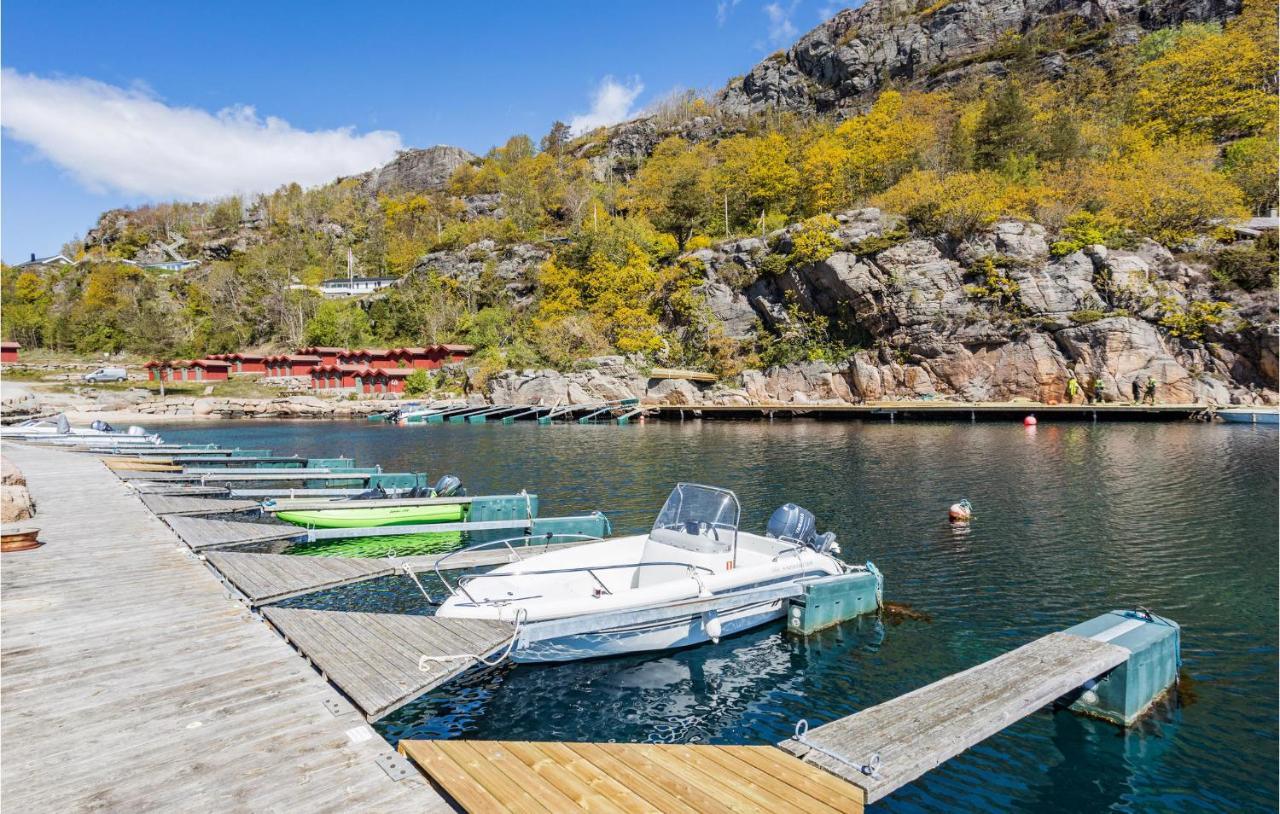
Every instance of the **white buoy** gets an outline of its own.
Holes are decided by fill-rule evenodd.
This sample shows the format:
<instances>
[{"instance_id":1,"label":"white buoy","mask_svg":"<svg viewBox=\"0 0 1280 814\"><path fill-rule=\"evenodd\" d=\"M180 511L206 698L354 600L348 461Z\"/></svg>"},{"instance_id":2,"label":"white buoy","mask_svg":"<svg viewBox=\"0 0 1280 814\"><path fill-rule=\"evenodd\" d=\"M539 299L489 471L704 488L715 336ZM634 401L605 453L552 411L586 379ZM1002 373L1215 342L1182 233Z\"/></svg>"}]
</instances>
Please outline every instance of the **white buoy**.
<instances>
[{"instance_id":1,"label":"white buoy","mask_svg":"<svg viewBox=\"0 0 1280 814\"><path fill-rule=\"evenodd\" d=\"M968 524L972 517L972 507L968 500L964 499L950 506L948 512L950 522L954 524Z\"/></svg>"}]
</instances>

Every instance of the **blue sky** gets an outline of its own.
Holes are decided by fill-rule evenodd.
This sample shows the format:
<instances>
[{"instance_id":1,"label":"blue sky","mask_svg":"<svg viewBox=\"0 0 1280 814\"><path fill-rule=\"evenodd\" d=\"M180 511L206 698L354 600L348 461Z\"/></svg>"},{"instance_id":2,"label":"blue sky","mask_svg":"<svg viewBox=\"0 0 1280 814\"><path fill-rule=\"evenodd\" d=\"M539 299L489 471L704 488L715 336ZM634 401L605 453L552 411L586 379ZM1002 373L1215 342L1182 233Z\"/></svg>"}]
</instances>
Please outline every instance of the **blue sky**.
<instances>
[{"instance_id":1,"label":"blue sky","mask_svg":"<svg viewBox=\"0 0 1280 814\"><path fill-rule=\"evenodd\" d=\"M479 153L520 131L539 138L555 119L617 119L679 88L716 88L841 8L826 0L743 0L501 3L319 2L120 3L7 0L3 6L3 83L0 252L8 263L57 251L64 241L87 230L103 210L147 201L211 197L296 179L310 184L369 168L401 147L455 144Z\"/></svg>"}]
</instances>

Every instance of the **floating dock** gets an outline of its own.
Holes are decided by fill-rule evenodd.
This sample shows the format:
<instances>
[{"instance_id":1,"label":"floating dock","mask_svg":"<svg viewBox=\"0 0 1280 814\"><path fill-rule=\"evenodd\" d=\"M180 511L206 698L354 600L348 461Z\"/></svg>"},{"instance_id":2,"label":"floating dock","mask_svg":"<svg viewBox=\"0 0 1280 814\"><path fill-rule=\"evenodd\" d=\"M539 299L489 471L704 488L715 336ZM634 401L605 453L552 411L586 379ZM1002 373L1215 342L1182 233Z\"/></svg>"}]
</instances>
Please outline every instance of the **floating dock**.
<instances>
[{"instance_id":1,"label":"floating dock","mask_svg":"<svg viewBox=\"0 0 1280 814\"><path fill-rule=\"evenodd\" d=\"M708 419L744 420L809 418L813 419L844 420L855 419L893 422L901 420L991 421L1021 420L1028 414L1047 421L1087 421L1112 420L1135 421L1173 421L1206 416L1209 406L1201 404L1164 404L1160 405L1122 404L1044 404L1029 402L976 403L921 400L856 404L823 404L767 403L748 405L655 405L644 407L658 418L673 420Z\"/></svg>"},{"instance_id":2,"label":"floating dock","mask_svg":"<svg viewBox=\"0 0 1280 814\"><path fill-rule=\"evenodd\" d=\"M23 472L40 511L37 520L45 546L33 551L1 554L3 695L0 699L0 781L5 811L423 811L443 814L454 810L359 717L357 711L267 626L259 622L193 559L172 532L94 458L54 449L37 449L13 444L4 452Z\"/></svg>"}]
</instances>

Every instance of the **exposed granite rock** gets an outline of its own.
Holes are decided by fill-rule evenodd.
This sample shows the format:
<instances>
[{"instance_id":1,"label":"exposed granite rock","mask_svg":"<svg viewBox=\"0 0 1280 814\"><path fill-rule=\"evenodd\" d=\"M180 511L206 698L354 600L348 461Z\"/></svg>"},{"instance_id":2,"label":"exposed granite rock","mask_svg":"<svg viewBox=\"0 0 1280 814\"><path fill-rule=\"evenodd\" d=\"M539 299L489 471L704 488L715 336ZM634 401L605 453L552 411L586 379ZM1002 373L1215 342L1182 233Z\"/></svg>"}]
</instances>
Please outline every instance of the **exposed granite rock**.
<instances>
[{"instance_id":1,"label":"exposed granite rock","mask_svg":"<svg viewBox=\"0 0 1280 814\"><path fill-rule=\"evenodd\" d=\"M14 523L29 519L35 515L36 507L27 487L25 478L21 471L7 459L0 457L0 522L7 524Z\"/></svg>"},{"instance_id":2,"label":"exposed granite rock","mask_svg":"<svg viewBox=\"0 0 1280 814\"><path fill-rule=\"evenodd\" d=\"M1138 32L1188 20L1205 21L1240 13L1240 0L955 0L923 6L915 0L870 0L857 9L845 9L805 35L786 52L767 57L743 77L731 81L718 95L719 107L733 115L775 109L797 112L855 112L890 81L896 85L937 86L975 75L1002 75L1006 68L998 58L982 58L1009 32L1024 35L1039 29L1079 27L1082 31L1131 37ZM1040 64L1048 76L1063 75L1067 61L1088 53L1092 44L1081 35L1078 49L1049 56Z\"/></svg>"},{"instance_id":3,"label":"exposed granite rock","mask_svg":"<svg viewBox=\"0 0 1280 814\"><path fill-rule=\"evenodd\" d=\"M1094 263L1084 252L1075 252L1052 263L1041 265L1018 265L1010 269L1008 274L1019 286L1018 301L1034 315L1048 318L1062 327L1069 324L1068 316L1076 311L1104 309L1105 304L1093 285Z\"/></svg>"},{"instance_id":4,"label":"exposed granite rock","mask_svg":"<svg viewBox=\"0 0 1280 814\"><path fill-rule=\"evenodd\" d=\"M462 148L446 145L438 145L428 148L403 150L390 162L358 177L367 193L371 195L430 191L443 188L458 167L476 160L477 156Z\"/></svg>"},{"instance_id":5,"label":"exposed granite rock","mask_svg":"<svg viewBox=\"0 0 1280 814\"><path fill-rule=\"evenodd\" d=\"M418 259L411 274L435 273L466 285L475 285L486 272L491 273L502 282L516 305L526 305L531 301L537 282L537 270L550 256L549 252L532 244L520 243L501 247L492 240L486 239L457 250L433 252Z\"/></svg>"}]
</instances>

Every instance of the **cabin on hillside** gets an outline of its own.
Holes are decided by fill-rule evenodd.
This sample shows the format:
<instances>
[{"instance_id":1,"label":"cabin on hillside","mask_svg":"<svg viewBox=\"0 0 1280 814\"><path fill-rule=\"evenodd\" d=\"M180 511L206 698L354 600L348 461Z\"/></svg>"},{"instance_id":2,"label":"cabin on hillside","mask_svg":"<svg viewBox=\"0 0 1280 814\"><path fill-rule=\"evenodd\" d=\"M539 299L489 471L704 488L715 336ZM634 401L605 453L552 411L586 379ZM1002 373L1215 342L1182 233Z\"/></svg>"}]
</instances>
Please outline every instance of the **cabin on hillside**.
<instances>
[{"instance_id":1,"label":"cabin on hillside","mask_svg":"<svg viewBox=\"0 0 1280 814\"><path fill-rule=\"evenodd\" d=\"M340 278L321 281L320 290L323 296L330 297L341 297L368 294L396 283L397 277L357 277L355 278Z\"/></svg>"},{"instance_id":2,"label":"cabin on hillside","mask_svg":"<svg viewBox=\"0 0 1280 814\"><path fill-rule=\"evenodd\" d=\"M395 363L392 359L391 352L385 349L371 349L365 348L346 351L338 356L337 363L343 365L357 365L394 367Z\"/></svg>"},{"instance_id":3,"label":"cabin on hillside","mask_svg":"<svg viewBox=\"0 0 1280 814\"><path fill-rule=\"evenodd\" d=\"M299 354L319 357L323 365L331 365L338 364L339 357L350 351L345 347L312 346L298 349L297 352Z\"/></svg>"},{"instance_id":4,"label":"cabin on hillside","mask_svg":"<svg viewBox=\"0 0 1280 814\"><path fill-rule=\"evenodd\" d=\"M349 365L325 364L314 367L311 371L311 388L317 390L343 390L357 387L357 380L368 371L368 367L361 365Z\"/></svg>"},{"instance_id":5,"label":"cabin on hillside","mask_svg":"<svg viewBox=\"0 0 1280 814\"><path fill-rule=\"evenodd\" d=\"M61 266L74 265L74 261L62 254L51 256L38 258L34 253L30 253L30 259L14 266L14 268L23 268L33 266Z\"/></svg>"},{"instance_id":6,"label":"cabin on hillside","mask_svg":"<svg viewBox=\"0 0 1280 814\"><path fill-rule=\"evenodd\" d=\"M413 373L413 369L407 368L385 368L368 371L358 379L358 385L363 393L368 394L397 393L404 393L406 378Z\"/></svg>"},{"instance_id":7,"label":"cabin on hillside","mask_svg":"<svg viewBox=\"0 0 1280 814\"><path fill-rule=\"evenodd\" d=\"M177 360L167 363L153 360L143 366L148 372L148 379L152 381L162 380L171 382L186 381L207 382L228 380L231 364L221 359L196 359L194 360Z\"/></svg>"},{"instance_id":8,"label":"cabin on hillside","mask_svg":"<svg viewBox=\"0 0 1280 814\"><path fill-rule=\"evenodd\" d=\"M21 346L18 342L12 341L0 342L0 363L15 363L19 361L19 351Z\"/></svg>"}]
</instances>

